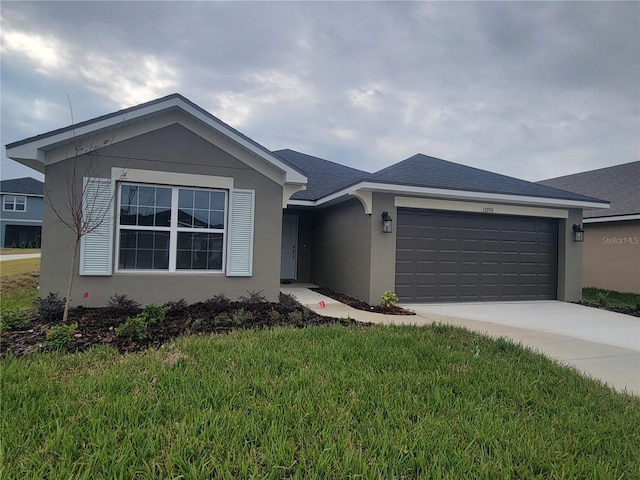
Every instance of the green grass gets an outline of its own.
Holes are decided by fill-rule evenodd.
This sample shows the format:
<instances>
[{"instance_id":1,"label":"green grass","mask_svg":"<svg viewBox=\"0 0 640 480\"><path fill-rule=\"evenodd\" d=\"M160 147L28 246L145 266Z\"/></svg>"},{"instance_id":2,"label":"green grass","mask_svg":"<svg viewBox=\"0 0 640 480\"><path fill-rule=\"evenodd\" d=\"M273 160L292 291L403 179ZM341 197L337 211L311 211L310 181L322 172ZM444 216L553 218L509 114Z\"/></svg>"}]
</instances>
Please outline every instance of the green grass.
<instances>
[{"instance_id":1,"label":"green grass","mask_svg":"<svg viewBox=\"0 0 640 480\"><path fill-rule=\"evenodd\" d=\"M3 294L0 300L0 308L3 310L16 310L33 308L38 297L38 293L37 288L28 288L11 292L5 295Z\"/></svg>"},{"instance_id":2,"label":"green grass","mask_svg":"<svg viewBox=\"0 0 640 480\"><path fill-rule=\"evenodd\" d=\"M21 286L19 287L13 286L13 288L2 289L2 294L0 298L0 308L3 310L12 310L29 309L33 308L38 297L38 288L37 290L38 281L37 277L28 278L26 275L21 281Z\"/></svg>"},{"instance_id":3,"label":"green grass","mask_svg":"<svg viewBox=\"0 0 640 480\"><path fill-rule=\"evenodd\" d=\"M449 326L344 328L330 327L235 332L228 335L184 338L161 349L123 357L105 346L73 355L41 354L2 361L1 478L274 478L452 478L567 478L638 479L640 472L640 399L614 391L507 341L495 340Z\"/></svg>"},{"instance_id":4,"label":"green grass","mask_svg":"<svg viewBox=\"0 0 640 480\"><path fill-rule=\"evenodd\" d=\"M40 274L40 258L29 258L21 260L11 260L0 262L0 307L3 311L8 310L30 309L34 307L35 302L38 297L38 278Z\"/></svg>"},{"instance_id":5,"label":"green grass","mask_svg":"<svg viewBox=\"0 0 640 480\"><path fill-rule=\"evenodd\" d=\"M583 290L583 301L596 304L603 304L604 306L640 308L640 294L628 292L620 292L592 287L585 287Z\"/></svg>"},{"instance_id":6,"label":"green grass","mask_svg":"<svg viewBox=\"0 0 640 480\"><path fill-rule=\"evenodd\" d=\"M12 260L0 262L0 274L3 276L10 276L15 277L26 273L33 272L38 273L40 265L40 258L32 258L30 259Z\"/></svg>"},{"instance_id":7,"label":"green grass","mask_svg":"<svg viewBox=\"0 0 640 480\"><path fill-rule=\"evenodd\" d=\"M5 310L17 310L25 308L32 308L38 296L38 283L40 259L26 259L22 260L17 260L5 261L0 263L0 309Z\"/></svg>"}]
</instances>

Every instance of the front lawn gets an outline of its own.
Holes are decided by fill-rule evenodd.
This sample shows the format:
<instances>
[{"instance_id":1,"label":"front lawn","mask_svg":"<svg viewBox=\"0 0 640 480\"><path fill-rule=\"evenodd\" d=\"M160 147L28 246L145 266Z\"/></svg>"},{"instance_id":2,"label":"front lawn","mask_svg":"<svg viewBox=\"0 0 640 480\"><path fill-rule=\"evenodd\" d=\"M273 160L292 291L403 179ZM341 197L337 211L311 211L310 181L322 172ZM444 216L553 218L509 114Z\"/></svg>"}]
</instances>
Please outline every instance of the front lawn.
<instances>
[{"instance_id":1,"label":"front lawn","mask_svg":"<svg viewBox=\"0 0 640 480\"><path fill-rule=\"evenodd\" d=\"M205 337L187 337L144 352L123 355L105 346L74 354L33 354L21 358L7 357L2 361L1 478L488 478L638 478L640 459L640 399L616 392L507 341L492 339L454 327L329 326L238 331Z\"/></svg>"},{"instance_id":2,"label":"front lawn","mask_svg":"<svg viewBox=\"0 0 640 480\"><path fill-rule=\"evenodd\" d=\"M40 262L39 258L32 259L13 260L0 262L0 307L3 311L10 310L15 310L23 308L32 308L38 294L38 285Z\"/></svg>"}]
</instances>

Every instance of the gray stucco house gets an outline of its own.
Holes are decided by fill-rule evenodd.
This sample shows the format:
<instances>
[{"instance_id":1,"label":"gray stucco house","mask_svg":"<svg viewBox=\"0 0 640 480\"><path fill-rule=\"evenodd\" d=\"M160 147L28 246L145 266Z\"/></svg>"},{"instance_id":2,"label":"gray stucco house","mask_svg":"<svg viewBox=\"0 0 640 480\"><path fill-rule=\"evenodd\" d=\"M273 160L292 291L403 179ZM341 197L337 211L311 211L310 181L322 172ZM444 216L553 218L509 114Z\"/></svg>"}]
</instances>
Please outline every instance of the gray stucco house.
<instances>
[{"instance_id":1,"label":"gray stucco house","mask_svg":"<svg viewBox=\"0 0 640 480\"><path fill-rule=\"evenodd\" d=\"M45 173L45 190L51 197L51 207L45 206L40 292L63 291L70 262L72 237L51 210L64 211L69 184L85 194L85 215L105 219L83 240L74 300L77 304L86 291L92 304L103 305L113 293L124 293L141 302L163 302L171 299L202 300L220 292L232 298L259 290L270 300L276 300L282 279L319 284L375 304L384 290L394 290L404 302L549 299L576 300L581 298L582 244L573 241L573 225L582 223L582 208L607 208L608 202L420 155L415 156L372 174L290 150L271 152L181 96L176 94L85 122L7 145L7 156ZM389 233L383 231L382 214L393 222Z\"/></svg>"},{"instance_id":2,"label":"gray stucco house","mask_svg":"<svg viewBox=\"0 0 640 480\"><path fill-rule=\"evenodd\" d=\"M4 180L0 182L1 207L0 220L0 245L4 247L15 247L22 248L29 247L38 248L41 243L41 237L43 206L43 182L30 177Z\"/></svg>"}]
</instances>

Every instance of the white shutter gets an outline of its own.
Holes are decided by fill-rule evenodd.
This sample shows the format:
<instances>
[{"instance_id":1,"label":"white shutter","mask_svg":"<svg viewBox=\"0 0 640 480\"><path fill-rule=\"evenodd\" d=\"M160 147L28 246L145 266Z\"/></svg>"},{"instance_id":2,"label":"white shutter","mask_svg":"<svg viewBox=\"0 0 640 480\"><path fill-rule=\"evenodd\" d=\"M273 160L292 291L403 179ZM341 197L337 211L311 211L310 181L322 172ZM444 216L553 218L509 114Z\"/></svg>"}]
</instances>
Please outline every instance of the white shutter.
<instances>
[{"instance_id":1,"label":"white shutter","mask_svg":"<svg viewBox=\"0 0 640 480\"><path fill-rule=\"evenodd\" d=\"M227 236L227 257L226 276L252 276L253 253L254 220L255 190L248 190L234 189L230 191L230 197Z\"/></svg>"},{"instance_id":2,"label":"white shutter","mask_svg":"<svg viewBox=\"0 0 640 480\"><path fill-rule=\"evenodd\" d=\"M82 210L83 218L83 224L90 230L81 238L79 270L80 275L91 276L107 276L112 274L113 226L113 208L115 200L113 180L103 178L89 178L85 177L84 181Z\"/></svg>"}]
</instances>

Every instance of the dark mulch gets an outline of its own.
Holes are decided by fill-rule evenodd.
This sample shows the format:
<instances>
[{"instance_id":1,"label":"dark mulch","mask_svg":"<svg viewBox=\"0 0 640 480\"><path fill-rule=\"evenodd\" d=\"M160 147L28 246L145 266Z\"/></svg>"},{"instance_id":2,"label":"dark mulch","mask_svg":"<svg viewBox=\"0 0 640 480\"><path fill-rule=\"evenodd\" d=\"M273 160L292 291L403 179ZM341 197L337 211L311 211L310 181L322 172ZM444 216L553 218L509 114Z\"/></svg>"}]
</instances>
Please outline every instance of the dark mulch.
<instances>
[{"instance_id":1,"label":"dark mulch","mask_svg":"<svg viewBox=\"0 0 640 480\"><path fill-rule=\"evenodd\" d=\"M389 307L387 308L379 306L372 306L365 302L353 297L333 291L333 290L323 287L318 287L316 288L311 288L311 290L331 298L359 310L367 311L391 315L415 315L415 313L396 306Z\"/></svg>"},{"instance_id":2,"label":"dark mulch","mask_svg":"<svg viewBox=\"0 0 640 480\"><path fill-rule=\"evenodd\" d=\"M279 303L241 301L243 302L217 301L202 302L189 305L183 303L173 304L165 319L149 326L146 339L129 341L117 336L115 332L116 327L125 322L128 317L137 315L142 309L129 310L125 312L110 308L89 308L79 307L71 309L68 324L77 323L78 327L69 351L81 351L100 344L111 345L122 353L139 351L149 348L156 348L169 341L180 336L222 334L235 330L272 328L276 326L291 326L301 328L308 326L333 324L366 326L370 324L353 320L321 316L299 304L294 298L288 295L281 295ZM61 322L44 322L37 317L30 320L29 324L19 330L1 332L1 358L10 353L17 357L33 352L45 350L46 332L54 325ZM242 308L246 316L250 317L241 322L234 321L233 314ZM227 316L219 316L225 312Z\"/></svg>"},{"instance_id":3,"label":"dark mulch","mask_svg":"<svg viewBox=\"0 0 640 480\"><path fill-rule=\"evenodd\" d=\"M633 316L640 317L640 309L632 307L622 307L604 306L599 304L588 302L580 301L575 303L589 307L601 309L614 312Z\"/></svg>"}]
</instances>

